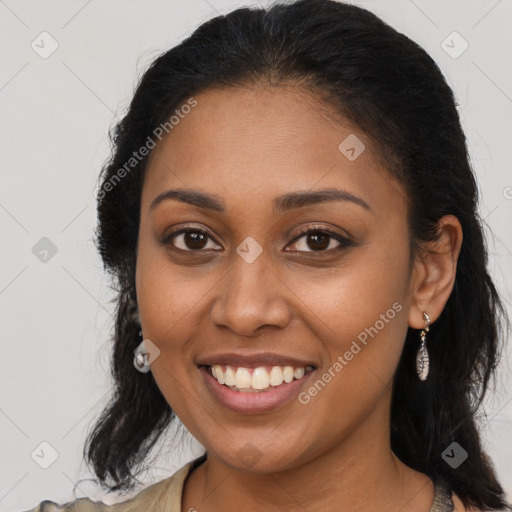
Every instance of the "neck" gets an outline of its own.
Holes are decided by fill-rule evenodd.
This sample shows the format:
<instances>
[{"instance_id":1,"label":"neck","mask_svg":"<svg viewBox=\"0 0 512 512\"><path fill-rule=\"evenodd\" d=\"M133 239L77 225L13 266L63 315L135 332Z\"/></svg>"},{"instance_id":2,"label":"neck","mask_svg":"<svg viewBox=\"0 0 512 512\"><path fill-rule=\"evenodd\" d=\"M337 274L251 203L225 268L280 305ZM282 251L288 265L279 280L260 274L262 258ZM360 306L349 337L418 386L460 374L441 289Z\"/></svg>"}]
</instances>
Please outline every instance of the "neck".
<instances>
[{"instance_id":1,"label":"neck","mask_svg":"<svg viewBox=\"0 0 512 512\"><path fill-rule=\"evenodd\" d=\"M382 429L382 425L389 425L389 399L372 412L360 426L334 446L312 459L289 470L262 474L239 471L224 464L221 459L209 454L207 461L196 469L187 479L182 500L182 510L206 510L210 512L226 512L239 511L242 503L244 510L286 511L291 512L336 510L353 512L395 510L403 512L429 511L433 500L433 483L427 476L404 465L391 451L389 429Z\"/></svg>"}]
</instances>

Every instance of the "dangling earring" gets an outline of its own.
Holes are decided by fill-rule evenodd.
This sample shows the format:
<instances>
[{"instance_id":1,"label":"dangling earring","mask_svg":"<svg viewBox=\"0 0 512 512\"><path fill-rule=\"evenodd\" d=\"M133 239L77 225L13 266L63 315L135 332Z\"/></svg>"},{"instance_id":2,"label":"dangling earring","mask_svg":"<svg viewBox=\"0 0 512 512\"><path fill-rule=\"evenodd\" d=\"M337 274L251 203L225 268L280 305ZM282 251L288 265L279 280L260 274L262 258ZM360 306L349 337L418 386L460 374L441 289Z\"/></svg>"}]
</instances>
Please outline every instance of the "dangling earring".
<instances>
[{"instance_id":1,"label":"dangling earring","mask_svg":"<svg viewBox=\"0 0 512 512\"><path fill-rule=\"evenodd\" d=\"M430 319L429 315L425 312L423 312L423 316L425 321L425 328L421 332L420 336L421 340L421 344L418 350L416 358L416 369L418 376L421 381L426 381L429 371L429 357L428 352L426 346L426 333L429 331Z\"/></svg>"},{"instance_id":2,"label":"dangling earring","mask_svg":"<svg viewBox=\"0 0 512 512\"><path fill-rule=\"evenodd\" d=\"M137 347L134 352L134 358L133 362L134 366L139 372L144 373L148 373L150 370L149 359L149 355L144 345L143 337L142 333L142 329L140 329L138 337L141 343Z\"/></svg>"}]
</instances>

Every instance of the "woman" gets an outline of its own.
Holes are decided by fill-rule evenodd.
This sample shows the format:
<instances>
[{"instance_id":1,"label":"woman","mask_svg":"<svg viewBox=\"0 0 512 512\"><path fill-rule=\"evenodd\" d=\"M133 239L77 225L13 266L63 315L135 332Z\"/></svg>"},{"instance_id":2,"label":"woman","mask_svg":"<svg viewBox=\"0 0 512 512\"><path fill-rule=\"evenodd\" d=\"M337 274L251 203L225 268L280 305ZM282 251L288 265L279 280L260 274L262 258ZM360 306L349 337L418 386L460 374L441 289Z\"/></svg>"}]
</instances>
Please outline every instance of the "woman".
<instances>
[{"instance_id":1,"label":"woman","mask_svg":"<svg viewBox=\"0 0 512 512\"><path fill-rule=\"evenodd\" d=\"M116 387L113 399L87 440L85 455L105 489L119 491L134 488L132 469L141 466L151 448L176 415L207 450L205 454L131 499L111 506L81 498L60 507L46 500L33 510L189 511L276 510L417 511L512 510L481 443L475 416L498 362L501 319L507 318L486 266L486 250L477 207L477 190L452 92L432 59L416 44L363 8L329 0L304 0L263 9L240 9L202 24L187 40L156 59L140 82L128 113L115 129L113 156L103 169L98 199L97 247L118 288L113 365Z\"/></svg>"}]
</instances>

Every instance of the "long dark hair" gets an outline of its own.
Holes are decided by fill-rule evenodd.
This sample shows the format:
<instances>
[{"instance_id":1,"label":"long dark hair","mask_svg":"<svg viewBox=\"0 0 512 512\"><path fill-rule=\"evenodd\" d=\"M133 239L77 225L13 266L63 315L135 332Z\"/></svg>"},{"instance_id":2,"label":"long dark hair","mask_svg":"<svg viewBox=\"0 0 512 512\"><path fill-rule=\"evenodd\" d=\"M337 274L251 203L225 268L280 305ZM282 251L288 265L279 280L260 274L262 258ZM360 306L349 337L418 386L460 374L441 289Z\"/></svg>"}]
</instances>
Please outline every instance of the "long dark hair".
<instances>
[{"instance_id":1,"label":"long dark hair","mask_svg":"<svg viewBox=\"0 0 512 512\"><path fill-rule=\"evenodd\" d=\"M487 269L487 253L481 220L477 212L477 188L453 94L435 62L420 46L388 25L368 10L333 0L302 0L263 8L242 8L212 19L198 27L190 37L157 58L141 78L127 113L111 133L112 155L102 169L98 199L98 223L95 242L117 291L112 370L115 385L112 398L88 437L83 451L88 464L92 465L102 487L116 492L134 488L131 470L140 466L175 415L151 375L133 370L134 349L139 345L135 273L141 193L148 156L133 161L133 153L155 139L175 111L194 96L210 87L221 87L266 84L273 87L285 84L305 88L323 100L334 113L349 119L378 144L388 171L405 186L409 204L408 218L413 255L421 242L435 239L437 222L443 215L453 214L460 220L464 235L454 288L442 313L430 329L428 344L432 369L427 382L420 382L413 369L418 342L418 330L410 328L394 380L391 411L391 449L404 463L436 480L442 476L466 505L485 509L510 510L491 462L483 450L477 426L477 414L500 355L500 336L508 332L508 318ZM468 459L454 470L443 458L443 452L454 441L468 453Z\"/></svg>"}]
</instances>

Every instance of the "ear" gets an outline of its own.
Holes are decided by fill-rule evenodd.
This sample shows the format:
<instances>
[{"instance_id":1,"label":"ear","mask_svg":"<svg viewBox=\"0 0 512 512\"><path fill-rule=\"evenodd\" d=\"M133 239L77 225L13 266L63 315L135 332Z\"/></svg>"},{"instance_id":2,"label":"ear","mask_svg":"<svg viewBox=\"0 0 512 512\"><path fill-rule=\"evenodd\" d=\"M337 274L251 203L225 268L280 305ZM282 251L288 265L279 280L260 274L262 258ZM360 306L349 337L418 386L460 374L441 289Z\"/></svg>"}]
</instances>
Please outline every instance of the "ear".
<instances>
[{"instance_id":1,"label":"ear","mask_svg":"<svg viewBox=\"0 0 512 512\"><path fill-rule=\"evenodd\" d=\"M455 281L458 258L463 238L462 230L459 220L453 215L445 215L438 221L438 240L426 243L422 248L414 263L411 279L411 306L408 318L409 326L416 329L423 329L425 325L423 315L424 311L431 317L431 324L439 317L452 291Z\"/></svg>"}]
</instances>

